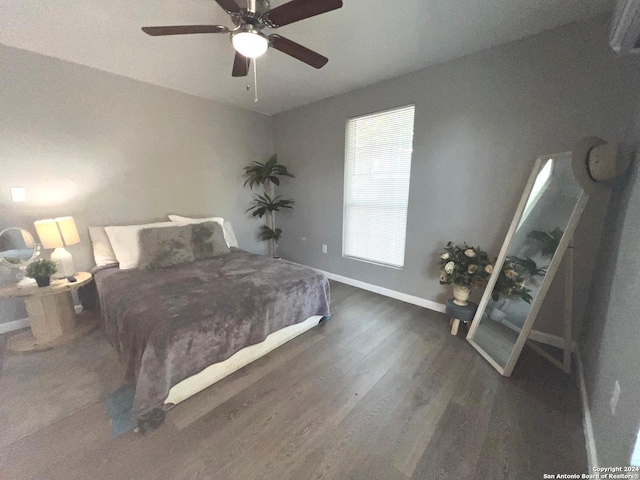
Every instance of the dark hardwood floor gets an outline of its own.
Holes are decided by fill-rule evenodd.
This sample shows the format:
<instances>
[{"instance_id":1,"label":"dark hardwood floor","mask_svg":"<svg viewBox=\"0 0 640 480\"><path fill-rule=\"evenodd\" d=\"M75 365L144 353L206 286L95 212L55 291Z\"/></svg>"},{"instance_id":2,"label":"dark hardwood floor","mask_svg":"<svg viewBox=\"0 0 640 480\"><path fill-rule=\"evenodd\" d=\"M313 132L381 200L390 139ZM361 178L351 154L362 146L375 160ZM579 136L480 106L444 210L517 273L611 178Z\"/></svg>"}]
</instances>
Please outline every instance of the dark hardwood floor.
<instances>
[{"instance_id":1,"label":"dark hardwood floor","mask_svg":"<svg viewBox=\"0 0 640 480\"><path fill-rule=\"evenodd\" d=\"M146 436L132 433L112 440L108 416L101 401L0 449L0 479L215 479L219 480L274 479L541 479L544 473L587 473L578 391L574 380L526 349L511 379L501 378L462 337L451 337L447 318L439 314L332 281L332 320L306 333L169 411L164 426Z\"/></svg>"}]
</instances>

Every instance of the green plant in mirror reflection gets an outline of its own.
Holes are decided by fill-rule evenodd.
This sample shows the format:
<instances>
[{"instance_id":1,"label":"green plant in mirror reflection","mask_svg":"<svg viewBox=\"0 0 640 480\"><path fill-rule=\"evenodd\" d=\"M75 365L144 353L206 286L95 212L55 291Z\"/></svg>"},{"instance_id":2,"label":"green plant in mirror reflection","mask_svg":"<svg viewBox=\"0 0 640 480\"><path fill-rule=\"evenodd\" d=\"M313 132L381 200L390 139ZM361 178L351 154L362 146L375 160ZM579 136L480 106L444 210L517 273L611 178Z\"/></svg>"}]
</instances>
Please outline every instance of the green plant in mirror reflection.
<instances>
[{"instance_id":1,"label":"green plant in mirror reflection","mask_svg":"<svg viewBox=\"0 0 640 480\"><path fill-rule=\"evenodd\" d=\"M558 247L564 231L557 227L549 232L535 230L529 233L528 237L540 243L542 249L541 256L553 256Z\"/></svg>"},{"instance_id":2,"label":"green plant in mirror reflection","mask_svg":"<svg viewBox=\"0 0 640 480\"><path fill-rule=\"evenodd\" d=\"M492 292L492 298L495 302L501 298L514 299L520 299L530 304L533 299L530 293L532 291L525 286L527 278L518 271L514 257L506 257Z\"/></svg>"},{"instance_id":3,"label":"green plant in mirror reflection","mask_svg":"<svg viewBox=\"0 0 640 480\"><path fill-rule=\"evenodd\" d=\"M522 258L515 256L510 257L515 265L516 270L524 276L527 280L531 279L535 277L545 277L548 266L543 266L539 267L535 261L529 257Z\"/></svg>"}]
</instances>

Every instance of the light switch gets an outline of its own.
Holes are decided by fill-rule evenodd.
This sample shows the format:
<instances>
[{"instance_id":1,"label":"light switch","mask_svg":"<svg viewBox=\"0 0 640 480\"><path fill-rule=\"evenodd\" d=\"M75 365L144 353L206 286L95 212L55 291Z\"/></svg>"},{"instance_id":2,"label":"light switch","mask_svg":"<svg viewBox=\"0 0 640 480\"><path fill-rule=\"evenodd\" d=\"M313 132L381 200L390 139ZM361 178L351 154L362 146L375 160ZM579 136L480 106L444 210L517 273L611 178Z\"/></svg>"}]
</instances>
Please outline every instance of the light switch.
<instances>
[{"instance_id":1,"label":"light switch","mask_svg":"<svg viewBox=\"0 0 640 480\"><path fill-rule=\"evenodd\" d=\"M25 202L26 200L26 191L24 187L10 187L11 193L11 197L13 202Z\"/></svg>"}]
</instances>

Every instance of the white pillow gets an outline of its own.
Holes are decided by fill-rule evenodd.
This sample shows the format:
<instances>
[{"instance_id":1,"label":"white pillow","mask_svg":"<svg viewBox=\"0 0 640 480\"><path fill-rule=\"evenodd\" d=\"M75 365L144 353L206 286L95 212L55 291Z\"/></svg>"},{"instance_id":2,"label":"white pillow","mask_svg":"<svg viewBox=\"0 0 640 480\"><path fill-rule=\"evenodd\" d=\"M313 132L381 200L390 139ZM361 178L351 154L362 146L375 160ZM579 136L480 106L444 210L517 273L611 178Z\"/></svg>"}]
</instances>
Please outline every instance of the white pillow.
<instances>
[{"instance_id":1,"label":"white pillow","mask_svg":"<svg viewBox=\"0 0 640 480\"><path fill-rule=\"evenodd\" d=\"M114 264L118 262L116 255L112 247L104 227L89 227L88 229L93 248L93 253L96 266L100 267L105 265Z\"/></svg>"},{"instance_id":2,"label":"white pillow","mask_svg":"<svg viewBox=\"0 0 640 480\"><path fill-rule=\"evenodd\" d=\"M152 223L139 225L117 226L109 226L104 228L121 269L130 269L137 268L140 256L140 252L138 240L138 235L139 231L145 228L162 227L175 227L177 223L169 222Z\"/></svg>"},{"instance_id":3,"label":"white pillow","mask_svg":"<svg viewBox=\"0 0 640 480\"><path fill-rule=\"evenodd\" d=\"M221 217L195 218L185 217L177 215L168 215L169 219L179 225L195 224L213 221L222 225L225 239L229 247L238 247L238 244L234 229L229 221L226 221Z\"/></svg>"}]
</instances>

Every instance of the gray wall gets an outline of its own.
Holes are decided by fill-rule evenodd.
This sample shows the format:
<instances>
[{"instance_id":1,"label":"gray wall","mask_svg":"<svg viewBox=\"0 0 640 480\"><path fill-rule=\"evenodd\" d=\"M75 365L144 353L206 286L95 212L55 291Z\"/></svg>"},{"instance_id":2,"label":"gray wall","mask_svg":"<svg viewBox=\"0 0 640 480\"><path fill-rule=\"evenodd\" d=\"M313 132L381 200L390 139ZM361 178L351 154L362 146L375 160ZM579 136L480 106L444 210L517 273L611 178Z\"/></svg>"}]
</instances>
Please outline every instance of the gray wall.
<instances>
[{"instance_id":1,"label":"gray wall","mask_svg":"<svg viewBox=\"0 0 640 480\"><path fill-rule=\"evenodd\" d=\"M631 177L618 183L613 191L603 235L602 247L598 259L587 312L585 330L580 346L585 367L585 374L597 451L601 466L613 466L628 465L634 443L640 427L640 301L640 254L638 248L640 236L640 177L638 173L640 149L637 153ZM640 146L640 100L639 96L637 116L627 136L628 142ZM621 393L616 415L612 415L609 404L616 379L620 383Z\"/></svg>"},{"instance_id":2,"label":"gray wall","mask_svg":"<svg viewBox=\"0 0 640 480\"><path fill-rule=\"evenodd\" d=\"M281 189L297 201L296 209L277 218L284 232L279 253L285 258L337 274L443 303L451 292L438 284L437 256L447 240L478 245L497 254L536 156L567 151L583 136L598 135L610 140L618 140L633 111L631 98L640 83L640 57L617 58L607 45L609 17L601 17L585 23L571 25L436 66L274 116L275 147L280 159L298 176ZM395 270L341 257L345 123L347 118L412 103L416 104L415 136L404 270ZM328 244L328 255L321 254L322 243Z\"/></svg>"},{"instance_id":3,"label":"gray wall","mask_svg":"<svg viewBox=\"0 0 640 480\"><path fill-rule=\"evenodd\" d=\"M0 230L8 226L20 226L33 232L33 220L66 215L74 216L81 235L81 244L69 247L79 268L87 269L94 265L86 226L95 225L136 223L167 219L169 213L224 216L233 222L241 248L264 253L264 245L256 239L258 223L243 213L250 201L250 192L243 188L242 167L254 160L263 160L272 153L272 119L267 116L227 106L75 64L0 45L0 133ZM0 322L25 316L20 303L0 299ZM25 186L29 201L24 204L11 203L9 186Z\"/></svg>"}]
</instances>

